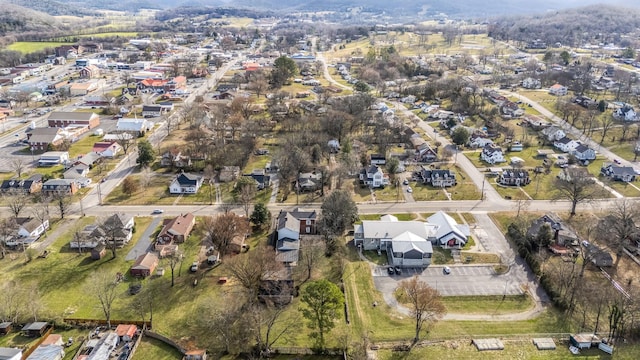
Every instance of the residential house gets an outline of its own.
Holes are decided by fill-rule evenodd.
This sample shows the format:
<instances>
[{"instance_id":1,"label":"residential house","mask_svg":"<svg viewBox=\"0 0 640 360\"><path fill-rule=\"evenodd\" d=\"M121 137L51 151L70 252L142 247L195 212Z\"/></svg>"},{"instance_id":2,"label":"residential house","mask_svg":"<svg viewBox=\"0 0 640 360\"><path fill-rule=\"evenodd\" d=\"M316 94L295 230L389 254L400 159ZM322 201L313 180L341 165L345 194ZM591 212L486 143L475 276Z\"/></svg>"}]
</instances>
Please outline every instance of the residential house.
<instances>
[{"instance_id":1,"label":"residential house","mask_svg":"<svg viewBox=\"0 0 640 360\"><path fill-rule=\"evenodd\" d=\"M501 174L498 181L500 184L510 186L524 186L530 183L529 171L522 169L505 169Z\"/></svg>"},{"instance_id":2,"label":"residential house","mask_svg":"<svg viewBox=\"0 0 640 360\"><path fill-rule=\"evenodd\" d=\"M131 133L137 136L141 136L153 128L153 123L145 119L129 118L120 118L116 125L116 132L126 132Z\"/></svg>"},{"instance_id":3,"label":"residential house","mask_svg":"<svg viewBox=\"0 0 640 360\"><path fill-rule=\"evenodd\" d=\"M383 188L389 184L389 178L384 173L380 167L375 165L371 165L370 167L362 169L359 175L359 178L361 186L367 186L373 188Z\"/></svg>"},{"instance_id":4,"label":"residential house","mask_svg":"<svg viewBox=\"0 0 640 360\"><path fill-rule=\"evenodd\" d=\"M243 176L251 177L252 178L256 181L258 190L262 190L268 188L270 185L270 179L271 179L270 175L266 175L264 169L254 169L251 174L243 174Z\"/></svg>"},{"instance_id":5,"label":"residential house","mask_svg":"<svg viewBox=\"0 0 640 360\"><path fill-rule=\"evenodd\" d=\"M557 176L559 179L570 182L574 176L583 179L590 178L594 177L589 172L587 168L581 167L566 167L561 169Z\"/></svg>"},{"instance_id":6,"label":"residential house","mask_svg":"<svg viewBox=\"0 0 640 360\"><path fill-rule=\"evenodd\" d=\"M503 102L499 109L502 117L507 119L512 118L516 118L521 116L525 114L525 110L519 107L516 103L510 101L506 101L504 102Z\"/></svg>"},{"instance_id":7,"label":"residential house","mask_svg":"<svg viewBox=\"0 0 640 360\"><path fill-rule=\"evenodd\" d=\"M134 217L132 216L121 213L110 215L100 226L95 227L91 235L91 238L100 239L108 246L113 244L117 247L122 247L128 243L131 240L135 224Z\"/></svg>"},{"instance_id":8,"label":"residential house","mask_svg":"<svg viewBox=\"0 0 640 360\"><path fill-rule=\"evenodd\" d=\"M563 96L567 95L568 91L568 89L567 87L557 83L555 84L549 88L549 94L557 96Z\"/></svg>"},{"instance_id":9,"label":"residential house","mask_svg":"<svg viewBox=\"0 0 640 360\"><path fill-rule=\"evenodd\" d=\"M301 236L310 235L315 235L317 232L316 224L317 218L317 214L315 210L300 208L296 208L291 211L280 210L277 220L277 226L276 231L277 235L276 244L276 260L289 265L295 265L298 260L298 253L300 246Z\"/></svg>"},{"instance_id":10,"label":"residential house","mask_svg":"<svg viewBox=\"0 0 640 360\"><path fill-rule=\"evenodd\" d=\"M160 117L163 112L162 106L158 105L143 105L142 112L142 114L144 118L155 117Z\"/></svg>"},{"instance_id":11,"label":"residential house","mask_svg":"<svg viewBox=\"0 0 640 360\"><path fill-rule=\"evenodd\" d=\"M149 92L164 93L166 85L168 82L168 80L160 78L146 78L138 83L138 87L144 91L142 92ZM146 76L148 72L142 72L141 75Z\"/></svg>"},{"instance_id":12,"label":"residential house","mask_svg":"<svg viewBox=\"0 0 640 360\"><path fill-rule=\"evenodd\" d=\"M183 172L176 176L172 181L169 186L169 192L172 194L195 194L199 189L202 185L204 180L203 176L193 174L185 173Z\"/></svg>"},{"instance_id":13,"label":"residential house","mask_svg":"<svg viewBox=\"0 0 640 360\"><path fill-rule=\"evenodd\" d=\"M613 117L617 120L619 120L631 122L635 122L639 120L636 113L631 105L625 104L625 105L619 108L613 112Z\"/></svg>"},{"instance_id":14,"label":"residential house","mask_svg":"<svg viewBox=\"0 0 640 360\"><path fill-rule=\"evenodd\" d=\"M93 153L97 154L102 157L109 158L115 158L123 149L121 145L116 141L103 141L94 143L92 150Z\"/></svg>"},{"instance_id":15,"label":"residential house","mask_svg":"<svg viewBox=\"0 0 640 360\"><path fill-rule=\"evenodd\" d=\"M370 164L373 165L385 165L386 163L386 156L382 154L371 154L370 157Z\"/></svg>"},{"instance_id":16,"label":"residential house","mask_svg":"<svg viewBox=\"0 0 640 360\"><path fill-rule=\"evenodd\" d=\"M554 142L561 139L566 137L566 133L560 128L555 126L551 126L543 129L542 129L541 133L546 140L553 143Z\"/></svg>"},{"instance_id":17,"label":"residential house","mask_svg":"<svg viewBox=\"0 0 640 360\"><path fill-rule=\"evenodd\" d=\"M409 142L410 142L413 149L416 149L416 151L426 144L426 141L418 134L412 133L414 134L409 135Z\"/></svg>"},{"instance_id":18,"label":"residential house","mask_svg":"<svg viewBox=\"0 0 640 360\"><path fill-rule=\"evenodd\" d=\"M468 146L472 148L483 148L488 145L492 145L494 144L493 140L489 138L483 134L473 133L470 137L468 142L467 145Z\"/></svg>"},{"instance_id":19,"label":"residential house","mask_svg":"<svg viewBox=\"0 0 640 360\"><path fill-rule=\"evenodd\" d=\"M163 226L156 239L156 251L158 245L165 245L175 243L183 243L187 238L191 232L195 224L195 215L188 213L176 217L172 219L165 219L163 222Z\"/></svg>"},{"instance_id":20,"label":"residential house","mask_svg":"<svg viewBox=\"0 0 640 360\"><path fill-rule=\"evenodd\" d=\"M49 227L49 220L41 221L37 219L29 217L23 218L19 217L14 220L18 226L17 235L24 238L31 238L38 239Z\"/></svg>"},{"instance_id":21,"label":"residential house","mask_svg":"<svg viewBox=\"0 0 640 360\"><path fill-rule=\"evenodd\" d=\"M540 80L528 77L523 80L521 84L523 88L528 89L539 89L541 88L541 84Z\"/></svg>"},{"instance_id":22,"label":"residential house","mask_svg":"<svg viewBox=\"0 0 640 360\"><path fill-rule=\"evenodd\" d=\"M434 149L430 147L428 143L425 142L416 150L415 159L418 162L423 162L428 163L433 162L437 160L437 153Z\"/></svg>"},{"instance_id":23,"label":"residential house","mask_svg":"<svg viewBox=\"0 0 640 360\"><path fill-rule=\"evenodd\" d=\"M533 221L527 232L527 237L531 239L535 239L537 238L541 228L544 224L548 224L552 232L552 239L555 244L562 246L578 245L579 237L568 225L564 223L556 213L548 213Z\"/></svg>"},{"instance_id":24,"label":"residential house","mask_svg":"<svg viewBox=\"0 0 640 360\"><path fill-rule=\"evenodd\" d=\"M221 182L228 182L237 180L240 175L240 170L239 166L223 166L220 170L218 176L218 180Z\"/></svg>"},{"instance_id":25,"label":"residential house","mask_svg":"<svg viewBox=\"0 0 640 360\"><path fill-rule=\"evenodd\" d=\"M73 165L84 165L91 169L94 166L102 160L102 156L101 155L94 152L93 152L88 153L83 155L79 155L77 159L75 161L71 161L69 162Z\"/></svg>"},{"instance_id":26,"label":"residential house","mask_svg":"<svg viewBox=\"0 0 640 360\"><path fill-rule=\"evenodd\" d=\"M619 166L613 163L605 162L602 166L600 172L601 174L610 178L616 181L631 182L636 180L636 174L634 168L629 166Z\"/></svg>"},{"instance_id":27,"label":"residential house","mask_svg":"<svg viewBox=\"0 0 640 360\"><path fill-rule=\"evenodd\" d=\"M48 167L66 163L69 161L69 153L65 151L51 151L42 154L38 162L38 166L43 167Z\"/></svg>"},{"instance_id":28,"label":"residential house","mask_svg":"<svg viewBox=\"0 0 640 360\"><path fill-rule=\"evenodd\" d=\"M131 342L135 337L137 333L138 329L136 325L130 324L119 324L116 328L115 333L118 335L120 342L124 343L129 342Z\"/></svg>"},{"instance_id":29,"label":"residential house","mask_svg":"<svg viewBox=\"0 0 640 360\"><path fill-rule=\"evenodd\" d=\"M36 151L46 151L51 148L54 148L62 144L65 139L64 133L63 129L59 128L35 128L30 131L27 135L29 145L31 150Z\"/></svg>"},{"instance_id":30,"label":"residential house","mask_svg":"<svg viewBox=\"0 0 640 360\"><path fill-rule=\"evenodd\" d=\"M596 159L596 151L583 144L579 144L573 151L572 153L575 157L578 160L584 162L590 162Z\"/></svg>"},{"instance_id":31,"label":"residential house","mask_svg":"<svg viewBox=\"0 0 640 360\"><path fill-rule=\"evenodd\" d=\"M570 153L577 148L580 144L578 141L571 139L567 137L564 137L560 139L553 142L554 147L565 153Z\"/></svg>"},{"instance_id":32,"label":"residential house","mask_svg":"<svg viewBox=\"0 0 640 360\"><path fill-rule=\"evenodd\" d=\"M589 244L585 247L588 254L587 257L591 262L593 264L598 267L609 267L613 266L613 258L611 254L607 251L592 244Z\"/></svg>"},{"instance_id":33,"label":"residential house","mask_svg":"<svg viewBox=\"0 0 640 360\"><path fill-rule=\"evenodd\" d=\"M492 144L489 144L483 147L482 151L480 155L480 159L490 164L494 164L504 162L506 161L503 152L501 148Z\"/></svg>"},{"instance_id":34,"label":"residential house","mask_svg":"<svg viewBox=\"0 0 640 360\"><path fill-rule=\"evenodd\" d=\"M457 183L455 172L448 169L430 169L422 167L419 173L419 175L423 183L430 185L434 187L448 187L455 186Z\"/></svg>"},{"instance_id":35,"label":"residential house","mask_svg":"<svg viewBox=\"0 0 640 360\"><path fill-rule=\"evenodd\" d=\"M95 80L82 82L74 82L70 84L69 88L69 92L70 96L84 96L96 90L102 86L104 86L104 79Z\"/></svg>"},{"instance_id":36,"label":"residential house","mask_svg":"<svg viewBox=\"0 0 640 360\"><path fill-rule=\"evenodd\" d=\"M142 277L142 278L150 276L155 270L158 265L159 261L158 256L152 252L148 252L144 254L139 256L134 263L130 269L130 275L134 277Z\"/></svg>"},{"instance_id":37,"label":"residential house","mask_svg":"<svg viewBox=\"0 0 640 360\"><path fill-rule=\"evenodd\" d=\"M183 155L181 151L176 148L174 148L167 151L162 155L160 163L161 167L172 167L180 169L191 166L192 164L191 157Z\"/></svg>"},{"instance_id":38,"label":"residential house","mask_svg":"<svg viewBox=\"0 0 640 360\"><path fill-rule=\"evenodd\" d=\"M18 179L4 180L0 186L0 191L4 193L18 193L31 194L39 192L41 190L43 183L41 174L35 174L24 180Z\"/></svg>"},{"instance_id":39,"label":"residential house","mask_svg":"<svg viewBox=\"0 0 640 360\"><path fill-rule=\"evenodd\" d=\"M187 84L187 80L185 76L178 76L168 81L165 87L165 92L170 92L185 88Z\"/></svg>"},{"instance_id":40,"label":"residential house","mask_svg":"<svg viewBox=\"0 0 640 360\"><path fill-rule=\"evenodd\" d=\"M299 175L296 184L298 191L315 191L321 189L323 181L323 176L321 172L317 172L313 172L305 173L299 173Z\"/></svg>"},{"instance_id":41,"label":"residential house","mask_svg":"<svg viewBox=\"0 0 640 360\"><path fill-rule=\"evenodd\" d=\"M59 345L49 344L51 345L46 345L40 344L25 360L61 360L64 358L65 354L63 346Z\"/></svg>"},{"instance_id":42,"label":"residential house","mask_svg":"<svg viewBox=\"0 0 640 360\"><path fill-rule=\"evenodd\" d=\"M83 164L79 164L72 167L63 173L63 178L66 179L75 180L80 188L88 186L91 183L91 179L87 177L89 172L89 167Z\"/></svg>"},{"instance_id":43,"label":"residential house","mask_svg":"<svg viewBox=\"0 0 640 360\"><path fill-rule=\"evenodd\" d=\"M48 118L48 126L61 128L68 127L87 127L87 129L91 129L97 127L100 123L100 117L96 114L92 112L57 112L51 112Z\"/></svg>"},{"instance_id":44,"label":"residential house","mask_svg":"<svg viewBox=\"0 0 640 360\"><path fill-rule=\"evenodd\" d=\"M77 192L79 187L76 181L72 179L50 179L43 184L42 189L42 193L46 195L59 194L61 193L71 195Z\"/></svg>"}]
</instances>

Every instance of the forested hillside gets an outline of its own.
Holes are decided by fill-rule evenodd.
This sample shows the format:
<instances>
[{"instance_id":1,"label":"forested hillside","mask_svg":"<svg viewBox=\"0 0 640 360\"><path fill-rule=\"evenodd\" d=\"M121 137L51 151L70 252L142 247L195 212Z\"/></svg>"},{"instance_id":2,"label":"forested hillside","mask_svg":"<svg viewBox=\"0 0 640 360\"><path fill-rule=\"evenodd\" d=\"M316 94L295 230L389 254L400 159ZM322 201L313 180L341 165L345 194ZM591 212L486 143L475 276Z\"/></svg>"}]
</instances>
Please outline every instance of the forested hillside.
<instances>
[{"instance_id":1,"label":"forested hillside","mask_svg":"<svg viewBox=\"0 0 640 360\"><path fill-rule=\"evenodd\" d=\"M614 43L629 47L635 40L631 37L623 37L623 35L636 33L640 27L640 11L635 9L598 5L559 11L547 12L543 14L526 16L507 16L498 18L491 22L489 29L490 36L502 40L514 40L526 42L539 38L548 44L554 44L558 42L564 45L579 46L586 42L607 43Z\"/></svg>"},{"instance_id":2,"label":"forested hillside","mask_svg":"<svg viewBox=\"0 0 640 360\"><path fill-rule=\"evenodd\" d=\"M4 2L0 2L0 8L3 8L0 12L0 36L4 36L8 34L17 33L40 32L44 33L51 32L52 29L58 29L62 24L53 17L47 14L22 7L17 5Z\"/></svg>"}]
</instances>

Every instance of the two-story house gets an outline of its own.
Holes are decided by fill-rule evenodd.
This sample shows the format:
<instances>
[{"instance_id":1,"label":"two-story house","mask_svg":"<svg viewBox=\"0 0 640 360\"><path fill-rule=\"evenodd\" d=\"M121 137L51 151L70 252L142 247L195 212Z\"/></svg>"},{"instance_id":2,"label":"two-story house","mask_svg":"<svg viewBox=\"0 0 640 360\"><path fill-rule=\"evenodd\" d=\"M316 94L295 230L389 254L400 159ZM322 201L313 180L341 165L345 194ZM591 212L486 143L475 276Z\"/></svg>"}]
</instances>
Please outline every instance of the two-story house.
<instances>
[{"instance_id":1,"label":"two-story house","mask_svg":"<svg viewBox=\"0 0 640 360\"><path fill-rule=\"evenodd\" d=\"M480 157L481 160L490 164L494 164L501 163L506 161L503 152L501 148L492 144L487 144L482 150Z\"/></svg>"},{"instance_id":2,"label":"two-story house","mask_svg":"<svg viewBox=\"0 0 640 360\"><path fill-rule=\"evenodd\" d=\"M115 158L123 149L119 143L115 141L104 141L100 142L96 142L91 151L103 157L110 158Z\"/></svg>"},{"instance_id":3,"label":"two-story house","mask_svg":"<svg viewBox=\"0 0 640 360\"><path fill-rule=\"evenodd\" d=\"M596 159L596 151L587 146L583 144L579 144L572 152L576 159L583 162L590 162Z\"/></svg>"},{"instance_id":4,"label":"two-story house","mask_svg":"<svg viewBox=\"0 0 640 360\"><path fill-rule=\"evenodd\" d=\"M635 122L639 120L636 113L631 105L625 104L625 105L620 108L619 108L613 112L613 117L617 120L625 121L630 122Z\"/></svg>"},{"instance_id":5,"label":"two-story house","mask_svg":"<svg viewBox=\"0 0 640 360\"><path fill-rule=\"evenodd\" d=\"M42 193L46 195L61 194L66 194L71 195L76 193L79 187L77 182L73 179L50 179L43 184L42 189Z\"/></svg>"},{"instance_id":6,"label":"two-story house","mask_svg":"<svg viewBox=\"0 0 640 360\"><path fill-rule=\"evenodd\" d=\"M199 175L193 174L184 173L184 172L176 176L172 181L169 186L169 190L171 194L195 194L199 190L203 183L204 177Z\"/></svg>"},{"instance_id":7,"label":"two-story house","mask_svg":"<svg viewBox=\"0 0 640 360\"><path fill-rule=\"evenodd\" d=\"M606 176L616 181L629 182L635 181L636 177L637 176L633 167L625 166L619 166L615 164L606 162L602 166L600 171L602 175Z\"/></svg>"},{"instance_id":8,"label":"two-story house","mask_svg":"<svg viewBox=\"0 0 640 360\"><path fill-rule=\"evenodd\" d=\"M48 118L48 127L58 127L62 128L72 126L81 126L90 129L97 127L100 123L100 117L96 114L92 112L51 112Z\"/></svg>"},{"instance_id":9,"label":"two-story house","mask_svg":"<svg viewBox=\"0 0 640 360\"><path fill-rule=\"evenodd\" d=\"M359 175L359 178L361 186L367 186L373 188L382 188L387 185L388 185L389 181L388 176L386 176L380 167L375 165L372 165L367 168L362 169Z\"/></svg>"},{"instance_id":10,"label":"two-story house","mask_svg":"<svg viewBox=\"0 0 640 360\"><path fill-rule=\"evenodd\" d=\"M549 94L557 96L563 96L567 95L568 91L568 88L565 86L555 83L557 84L555 84L549 88Z\"/></svg>"},{"instance_id":11,"label":"two-story house","mask_svg":"<svg viewBox=\"0 0 640 360\"><path fill-rule=\"evenodd\" d=\"M31 194L36 193L41 191L43 183L41 174L35 174L24 180L18 179L4 180L0 186L0 191L4 193L16 193Z\"/></svg>"},{"instance_id":12,"label":"two-story house","mask_svg":"<svg viewBox=\"0 0 640 360\"><path fill-rule=\"evenodd\" d=\"M573 139L571 139L565 136L565 137L555 141L553 142L554 147L561 151L565 153L570 153L577 148L580 144L581 143Z\"/></svg>"},{"instance_id":13,"label":"two-story house","mask_svg":"<svg viewBox=\"0 0 640 360\"><path fill-rule=\"evenodd\" d=\"M430 185L434 187L448 187L455 186L457 183L455 172L448 169L430 169L422 167L420 171L419 175L423 183Z\"/></svg>"},{"instance_id":14,"label":"two-story house","mask_svg":"<svg viewBox=\"0 0 640 360\"><path fill-rule=\"evenodd\" d=\"M432 148L425 142L417 148L415 155L415 160L418 162L423 162L428 163L433 162L437 160L437 152Z\"/></svg>"},{"instance_id":15,"label":"two-story house","mask_svg":"<svg viewBox=\"0 0 640 360\"><path fill-rule=\"evenodd\" d=\"M287 211L281 210L277 219L277 225L276 256L276 260L287 265L293 266L297 263L299 255L301 236L306 235L313 235L317 233L316 221L317 219L317 214L315 210L300 208L296 208L292 211Z\"/></svg>"},{"instance_id":16,"label":"two-story house","mask_svg":"<svg viewBox=\"0 0 640 360\"><path fill-rule=\"evenodd\" d=\"M505 169L501 174L498 181L500 184L510 186L524 186L530 183L530 178L528 170L518 169Z\"/></svg>"},{"instance_id":17,"label":"two-story house","mask_svg":"<svg viewBox=\"0 0 640 360\"><path fill-rule=\"evenodd\" d=\"M555 126L549 126L541 130L542 135L548 142L552 143L556 141L566 137L566 133L560 128Z\"/></svg>"}]
</instances>

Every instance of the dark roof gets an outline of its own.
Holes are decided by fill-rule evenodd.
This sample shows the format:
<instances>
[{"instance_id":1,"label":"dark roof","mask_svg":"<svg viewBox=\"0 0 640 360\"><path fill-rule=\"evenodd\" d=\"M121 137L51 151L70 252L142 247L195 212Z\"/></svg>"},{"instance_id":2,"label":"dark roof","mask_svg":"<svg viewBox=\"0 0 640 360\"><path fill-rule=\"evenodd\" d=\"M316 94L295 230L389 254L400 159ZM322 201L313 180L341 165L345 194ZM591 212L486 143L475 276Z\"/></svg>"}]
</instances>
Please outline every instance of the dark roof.
<instances>
[{"instance_id":1,"label":"dark roof","mask_svg":"<svg viewBox=\"0 0 640 360\"><path fill-rule=\"evenodd\" d=\"M195 185L200 181L201 177L201 176L193 174L185 173L181 173L177 178L178 183L181 185Z\"/></svg>"},{"instance_id":2,"label":"dark roof","mask_svg":"<svg viewBox=\"0 0 640 360\"><path fill-rule=\"evenodd\" d=\"M0 186L0 189L4 190L15 189L30 189L33 183L42 181L42 174L34 174L27 179L23 180L18 179L4 180Z\"/></svg>"},{"instance_id":3,"label":"dark roof","mask_svg":"<svg viewBox=\"0 0 640 360\"><path fill-rule=\"evenodd\" d=\"M590 149L589 147L582 144L580 144L580 145L576 147L575 151L581 153L582 153Z\"/></svg>"},{"instance_id":4,"label":"dark roof","mask_svg":"<svg viewBox=\"0 0 640 360\"><path fill-rule=\"evenodd\" d=\"M503 171L502 176L504 178L513 178L515 179L520 178L528 178L529 174L527 170L517 169L508 169Z\"/></svg>"},{"instance_id":5,"label":"dark roof","mask_svg":"<svg viewBox=\"0 0 640 360\"><path fill-rule=\"evenodd\" d=\"M316 219L317 215L316 211L311 209L307 209L298 207L294 209L294 210L290 212L292 216L299 220L302 219Z\"/></svg>"},{"instance_id":6,"label":"dark roof","mask_svg":"<svg viewBox=\"0 0 640 360\"><path fill-rule=\"evenodd\" d=\"M162 110L162 106L158 105L143 105L142 111L148 111L159 112Z\"/></svg>"},{"instance_id":7,"label":"dark roof","mask_svg":"<svg viewBox=\"0 0 640 360\"><path fill-rule=\"evenodd\" d=\"M557 140L557 142L563 144L567 144L574 140L572 139L571 139L565 136L566 137L560 138L562 139Z\"/></svg>"}]
</instances>

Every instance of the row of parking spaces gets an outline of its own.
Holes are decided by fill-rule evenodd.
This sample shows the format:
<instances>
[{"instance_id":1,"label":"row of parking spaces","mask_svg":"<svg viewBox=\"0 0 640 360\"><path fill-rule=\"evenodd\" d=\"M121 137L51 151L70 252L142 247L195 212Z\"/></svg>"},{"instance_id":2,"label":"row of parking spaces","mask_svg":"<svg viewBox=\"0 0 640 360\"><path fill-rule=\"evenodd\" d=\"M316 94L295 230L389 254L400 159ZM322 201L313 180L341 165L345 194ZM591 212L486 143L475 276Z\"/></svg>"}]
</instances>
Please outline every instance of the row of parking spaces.
<instances>
[{"instance_id":1,"label":"row of parking spaces","mask_svg":"<svg viewBox=\"0 0 640 360\"><path fill-rule=\"evenodd\" d=\"M480 282L466 281L459 282L443 281L436 281L432 279L424 279L428 284L439 292L443 296L478 296L501 295L519 295L523 294L523 290L518 283L514 283L502 281L484 281Z\"/></svg>"},{"instance_id":2,"label":"row of parking spaces","mask_svg":"<svg viewBox=\"0 0 640 360\"><path fill-rule=\"evenodd\" d=\"M496 274L492 266L456 266L454 267L450 267L450 276L454 277L457 276L491 276ZM402 275L408 276L412 276L416 275L428 277L439 277L443 275L443 266L435 266L437 267L417 268L401 268ZM374 269L373 276L388 276L388 266L379 266Z\"/></svg>"}]
</instances>

